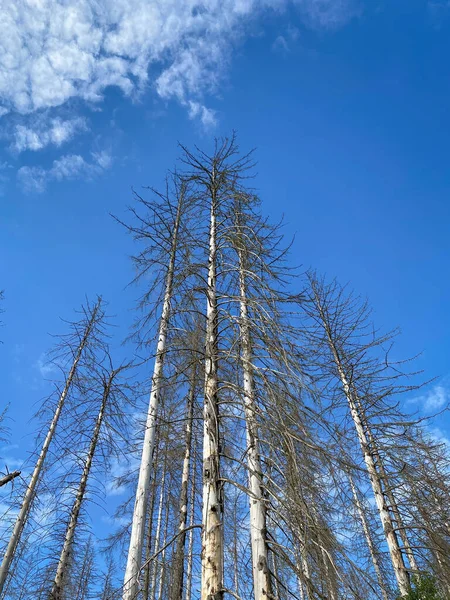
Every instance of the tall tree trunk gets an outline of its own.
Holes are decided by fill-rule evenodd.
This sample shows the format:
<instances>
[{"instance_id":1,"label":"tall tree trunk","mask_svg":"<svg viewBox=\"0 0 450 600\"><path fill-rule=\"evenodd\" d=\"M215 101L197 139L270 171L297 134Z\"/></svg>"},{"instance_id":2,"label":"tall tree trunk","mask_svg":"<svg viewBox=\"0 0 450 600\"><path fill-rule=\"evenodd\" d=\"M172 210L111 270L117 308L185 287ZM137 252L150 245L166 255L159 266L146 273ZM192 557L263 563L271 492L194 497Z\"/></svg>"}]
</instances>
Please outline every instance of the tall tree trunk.
<instances>
[{"instance_id":1,"label":"tall tree trunk","mask_svg":"<svg viewBox=\"0 0 450 600\"><path fill-rule=\"evenodd\" d=\"M365 420L366 430L368 438L372 446L372 450L377 467L383 482L384 482L384 489L397 525L397 529L402 540L406 555L408 559L411 569L417 573L419 573L419 568L412 550L399 508L398 509L398 504L389 481L389 478L384 466L383 461L378 451L377 446L373 437L366 419Z\"/></svg>"},{"instance_id":2,"label":"tall tree trunk","mask_svg":"<svg viewBox=\"0 0 450 600\"><path fill-rule=\"evenodd\" d=\"M238 521L237 517L238 511L238 497L236 494L234 499L233 518L233 557L234 579L234 593L240 598L240 588L239 581L240 577L238 555Z\"/></svg>"},{"instance_id":3,"label":"tall tree trunk","mask_svg":"<svg viewBox=\"0 0 450 600\"><path fill-rule=\"evenodd\" d=\"M0 569L0 594L2 593L15 552L23 531L40 476L42 471L49 447L54 436L59 419L73 381L81 358L97 319L101 304L101 299L100 297L93 308L85 329L63 389L34 469L15 523L13 531L8 543L6 550Z\"/></svg>"},{"instance_id":4,"label":"tall tree trunk","mask_svg":"<svg viewBox=\"0 0 450 600\"><path fill-rule=\"evenodd\" d=\"M239 259L240 305L240 315L241 361L243 372L244 396L247 444L247 458L250 496L249 494L250 512L250 531L254 593L255 600L265 600L272 595L268 555L266 511L258 435L258 428L256 418L256 406L252 359L251 340L248 314L244 254L243 248L239 247L238 251Z\"/></svg>"},{"instance_id":5,"label":"tall tree trunk","mask_svg":"<svg viewBox=\"0 0 450 600\"><path fill-rule=\"evenodd\" d=\"M380 590L383 600L389 600L387 591L384 582L381 571L375 546L374 545L369 525L366 514L362 505L355 485L352 477L349 473L348 477L354 500L357 509L364 535L369 551Z\"/></svg>"},{"instance_id":6,"label":"tall tree trunk","mask_svg":"<svg viewBox=\"0 0 450 600\"><path fill-rule=\"evenodd\" d=\"M274 584L273 586L275 594L275 599L277 600L281 600L281 594L280 589L279 576L277 560L277 556L272 550L271 555L271 559L273 576ZM304 600L302 596L300 600Z\"/></svg>"},{"instance_id":7,"label":"tall tree trunk","mask_svg":"<svg viewBox=\"0 0 450 600\"><path fill-rule=\"evenodd\" d=\"M157 600L162 600L162 593L164 581L166 570L166 562L165 558L166 550L166 546L168 530L170 515L170 502L168 499L166 503L165 518L165 522L164 529L163 540L161 545L163 549L160 555L160 567L159 572L158 587Z\"/></svg>"},{"instance_id":8,"label":"tall tree trunk","mask_svg":"<svg viewBox=\"0 0 450 600\"><path fill-rule=\"evenodd\" d=\"M79 517L86 490L94 456L98 442L107 404L109 397L113 380L117 372L113 371L104 383L104 388L101 405L97 418L85 462L79 485L74 502L66 532L63 546L58 563L51 593L48 600L63 600L64 594L64 587L66 582L67 572L70 566L75 535Z\"/></svg>"},{"instance_id":9,"label":"tall tree trunk","mask_svg":"<svg viewBox=\"0 0 450 600\"><path fill-rule=\"evenodd\" d=\"M394 572L402 596L406 595L410 588L409 576L405 566L402 553L388 508L386 504L381 481L365 431L362 420L353 391L347 377L325 316L319 303L319 308L331 351L334 359L343 390L347 399L369 476L383 529L390 554Z\"/></svg>"},{"instance_id":10,"label":"tall tree trunk","mask_svg":"<svg viewBox=\"0 0 450 600\"><path fill-rule=\"evenodd\" d=\"M207 287L207 294L205 357L203 460L203 503L202 526L202 555L201 600L223 600L223 560L224 542L222 518L223 514L222 497L222 486L220 479L219 431L217 363L218 359L218 342L217 338L218 324L216 289L216 187L216 178L215 167L213 167L212 178L209 251Z\"/></svg>"},{"instance_id":11,"label":"tall tree trunk","mask_svg":"<svg viewBox=\"0 0 450 600\"><path fill-rule=\"evenodd\" d=\"M299 595L300 600L305 600L305 595L301 578L297 575L297 584Z\"/></svg>"},{"instance_id":12,"label":"tall tree trunk","mask_svg":"<svg viewBox=\"0 0 450 600\"><path fill-rule=\"evenodd\" d=\"M186 588L185 600L191 600L192 592L193 557L194 531L192 527L189 532L187 559ZM194 441L193 459L193 463L191 483L190 508L189 521L189 525L191 528L194 524L195 514L196 470L196 452L195 443Z\"/></svg>"},{"instance_id":13,"label":"tall tree trunk","mask_svg":"<svg viewBox=\"0 0 450 600\"><path fill-rule=\"evenodd\" d=\"M186 528L188 512L188 487L190 470L192 438L193 412L197 383L197 365L195 361L191 368L190 388L188 394L186 410L185 443L185 450L183 462L180 494L178 536L173 563L172 582L170 596L170 600L182 600L183 594L184 565L186 534L185 530Z\"/></svg>"},{"instance_id":14,"label":"tall tree trunk","mask_svg":"<svg viewBox=\"0 0 450 600\"><path fill-rule=\"evenodd\" d=\"M147 522L146 556L146 560L144 569L143 590L143 600L149 600L150 596L150 578L153 565L149 560L152 555L153 529L153 517L157 485L155 476L158 460L158 439L155 442L155 449L153 463L151 485L150 497L148 509ZM158 435L159 428L158 430L156 435Z\"/></svg>"},{"instance_id":15,"label":"tall tree trunk","mask_svg":"<svg viewBox=\"0 0 450 600\"><path fill-rule=\"evenodd\" d=\"M159 551L162 522L162 517L164 502L167 461L167 450L164 459L163 468L160 487L160 491L158 505L158 513L157 517L154 548L155 554ZM150 588L150 594L149 596L150 600L155 600L156 596L157 567L158 559L156 556L153 561Z\"/></svg>"},{"instance_id":16,"label":"tall tree trunk","mask_svg":"<svg viewBox=\"0 0 450 600\"><path fill-rule=\"evenodd\" d=\"M169 323L177 247L182 208L183 194L178 198L178 204L174 227L165 287L161 318L159 328L158 340L150 396L138 482L132 522L131 534L123 587L123 600L135 600L138 588L138 584L142 559L142 553L145 535L146 511L150 486L157 414L163 375L163 366L166 348L166 340Z\"/></svg>"}]
</instances>

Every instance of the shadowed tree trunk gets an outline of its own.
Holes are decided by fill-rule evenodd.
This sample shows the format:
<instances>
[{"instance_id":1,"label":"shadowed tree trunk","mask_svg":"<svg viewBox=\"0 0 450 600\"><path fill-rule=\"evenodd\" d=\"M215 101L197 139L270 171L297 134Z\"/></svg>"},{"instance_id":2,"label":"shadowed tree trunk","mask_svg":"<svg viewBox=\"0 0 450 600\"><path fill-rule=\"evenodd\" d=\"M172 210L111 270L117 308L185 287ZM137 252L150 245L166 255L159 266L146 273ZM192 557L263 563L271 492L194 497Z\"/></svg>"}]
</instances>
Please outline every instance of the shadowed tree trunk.
<instances>
[{"instance_id":1,"label":"shadowed tree trunk","mask_svg":"<svg viewBox=\"0 0 450 600\"><path fill-rule=\"evenodd\" d=\"M171 600L182 600L183 594L184 566L186 535L185 528L186 530L188 511L188 489L190 470L192 438L193 412L197 385L197 364L195 361L191 368L191 374L186 409L185 450L182 470L181 489L180 491L178 537L173 561L172 580L171 591L170 596Z\"/></svg>"}]
</instances>

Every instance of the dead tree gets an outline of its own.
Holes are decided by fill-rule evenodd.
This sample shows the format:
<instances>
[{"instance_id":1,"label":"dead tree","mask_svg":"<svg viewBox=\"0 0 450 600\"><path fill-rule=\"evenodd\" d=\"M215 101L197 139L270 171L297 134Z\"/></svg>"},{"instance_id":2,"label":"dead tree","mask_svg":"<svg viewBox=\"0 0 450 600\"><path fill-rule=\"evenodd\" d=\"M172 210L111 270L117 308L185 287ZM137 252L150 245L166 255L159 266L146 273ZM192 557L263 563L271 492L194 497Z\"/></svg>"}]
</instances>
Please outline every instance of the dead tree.
<instances>
[{"instance_id":1,"label":"dead tree","mask_svg":"<svg viewBox=\"0 0 450 600\"><path fill-rule=\"evenodd\" d=\"M386 494L390 486L385 473L363 405L364 401L362 383L364 382L363 390L369 389L371 372L374 383L381 378L380 368L366 362L366 355L375 342L361 342L358 347L357 335L366 324L367 313L365 305L360 309L354 307L351 300L345 298L342 291L336 286L325 287L314 275L310 274L310 299L313 310L309 311L309 316L324 329L324 342L328 347L333 367L347 401L373 491L385 537L388 546L395 575L401 594L405 596L410 588L409 575L398 538L398 531L388 503L389 498L393 504L392 494ZM373 392L366 402L372 402L375 394Z\"/></svg>"},{"instance_id":2,"label":"dead tree","mask_svg":"<svg viewBox=\"0 0 450 600\"><path fill-rule=\"evenodd\" d=\"M22 534L41 475L50 445L54 437L59 420L76 375L79 364L89 345L95 341L95 337L104 317L101 298L92 306L88 305L83 309L84 315L82 320L72 325L74 331L73 338L67 339L67 343L73 355L73 360L46 435L22 502L0 569L0 594L3 589L18 545ZM75 339L77 344L75 348L73 346Z\"/></svg>"},{"instance_id":3,"label":"dead tree","mask_svg":"<svg viewBox=\"0 0 450 600\"><path fill-rule=\"evenodd\" d=\"M148 217L140 219L140 226L127 227L136 239L147 239L158 248L157 252L150 249L149 256L140 256L138 262L142 265L141 276L157 263L155 254L160 254L160 260L164 263L167 251L166 271L156 353L153 372L140 469L133 515L129 548L123 588L123 600L134 600L137 593L142 557L142 552L145 536L146 508L147 508L151 477L156 424L163 374L163 367L166 350L166 340L171 312L180 224L185 200L185 186L175 178L174 182L176 197L175 204L168 193L164 198L168 202L169 212L175 210L175 215L170 227L170 216L166 222L158 211L162 206L143 203L150 212ZM170 233L170 239L168 243L165 231L168 226Z\"/></svg>"},{"instance_id":4,"label":"dead tree","mask_svg":"<svg viewBox=\"0 0 450 600\"><path fill-rule=\"evenodd\" d=\"M120 367L116 369L112 369L108 374L102 374L102 389L100 405L98 414L96 418L90 442L84 462L82 473L71 510L60 555L58 562L51 592L48 600L61 600L65 597L64 588L68 577L72 559L74 543L81 510L84 502L93 463L108 408L108 404L115 392L114 387L118 376L123 371L125 367ZM115 410L121 410L116 405Z\"/></svg>"}]
</instances>

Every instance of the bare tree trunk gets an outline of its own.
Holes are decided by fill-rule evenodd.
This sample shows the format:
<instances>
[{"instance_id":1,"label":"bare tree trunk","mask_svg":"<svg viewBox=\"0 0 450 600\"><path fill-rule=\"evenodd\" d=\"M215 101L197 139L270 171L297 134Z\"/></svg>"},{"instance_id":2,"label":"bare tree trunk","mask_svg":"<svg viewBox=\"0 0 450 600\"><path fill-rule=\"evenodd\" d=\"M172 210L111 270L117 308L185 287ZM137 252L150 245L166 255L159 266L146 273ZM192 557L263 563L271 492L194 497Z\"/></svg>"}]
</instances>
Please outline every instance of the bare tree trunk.
<instances>
[{"instance_id":1,"label":"bare tree trunk","mask_svg":"<svg viewBox=\"0 0 450 600\"><path fill-rule=\"evenodd\" d=\"M362 424L359 413L356 408L349 385L339 362L337 362L339 373L344 391L347 397L353 419L371 483L384 532L389 550L394 571L401 594L406 595L410 587L408 573L405 566L402 554L394 528L393 524L384 496L381 483L381 479L377 470L375 464Z\"/></svg>"},{"instance_id":2,"label":"bare tree trunk","mask_svg":"<svg viewBox=\"0 0 450 600\"><path fill-rule=\"evenodd\" d=\"M157 486L155 476L158 459L158 442L156 439L155 446L155 455L153 461L151 488L147 520L148 520L147 527L146 554L146 561L144 569L143 592L143 600L149 600L150 594L150 576L153 565L153 563L148 561L152 554L153 516Z\"/></svg>"},{"instance_id":3,"label":"bare tree trunk","mask_svg":"<svg viewBox=\"0 0 450 600\"><path fill-rule=\"evenodd\" d=\"M354 484L352 476L349 474L348 476L354 500L360 519L364 534L378 582L383 600L389 600L387 591L384 582L379 564L376 550L372 538L369 526L365 512L360 500L357 490Z\"/></svg>"},{"instance_id":4,"label":"bare tree trunk","mask_svg":"<svg viewBox=\"0 0 450 600\"><path fill-rule=\"evenodd\" d=\"M238 249L239 259L240 303L240 333L242 350L241 359L243 374L245 412L246 424L248 476L249 476L250 530L254 592L255 600L265 600L272 595L268 556L266 512L258 436L258 428L256 420L256 407L252 360L251 343L247 302L247 294L245 276L245 267L242 247Z\"/></svg>"},{"instance_id":5,"label":"bare tree trunk","mask_svg":"<svg viewBox=\"0 0 450 600\"><path fill-rule=\"evenodd\" d=\"M299 593L299 596L300 600L305 600L305 596L303 586L303 584L301 579L298 575L297 578L297 585Z\"/></svg>"},{"instance_id":6,"label":"bare tree trunk","mask_svg":"<svg viewBox=\"0 0 450 600\"><path fill-rule=\"evenodd\" d=\"M271 552L272 571L273 571L274 588L275 596L276 600L281 600L281 596L279 580L279 574L278 570L277 557L275 553ZM304 600L302 596L301 600Z\"/></svg>"},{"instance_id":7,"label":"bare tree trunk","mask_svg":"<svg viewBox=\"0 0 450 600\"><path fill-rule=\"evenodd\" d=\"M72 509L66 532L63 546L58 563L51 593L48 600L63 600L64 592L64 587L68 569L70 565L76 529L85 494L94 456L99 438L104 416L110 393L112 383L117 371L113 371L104 383L104 390L100 409L96 421L84 466L78 489Z\"/></svg>"},{"instance_id":8,"label":"bare tree trunk","mask_svg":"<svg viewBox=\"0 0 450 600\"><path fill-rule=\"evenodd\" d=\"M237 523L238 503L238 495L236 494L234 499L233 520L233 529L234 527L233 536L233 556L234 578L234 591L237 596L240 597L239 573L238 554L238 527Z\"/></svg>"},{"instance_id":9,"label":"bare tree trunk","mask_svg":"<svg viewBox=\"0 0 450 600\"><path fill-rule=\"evenodd\" d=\"M167 452L164 459L163 469L160 487L160 491L158 505L158 513L157 518L154 549L155 553L159 551L162 520L162 515L164 502L167 458ZM156 596L157 563L159 559L155 558L153 561L150 588L150 594L149 596L150 600L155 600Z\"/></svg>"},{"instance_id":10,"label":"bare tree trunk","mask_svg":"<svg viewBox=\"0 0 450 600\"><path fill-rule=\"evenodd\" d=\"M397 526L411 569L417 573L419 573L419 569L412 550L400 512L397 501L392 490L383 462L377 448L376 444L366 420L366 429L368 437L372 445L372 449L381 478L384 482L385 492L395 519Z\"/></svg>"},{"instance_id":11,"label":"bare tree trunk","mask_svg":"<svg viewBox=\"0 0 450 600\"><path fill-rule=\"evenodd\" d=\"M82 338L77 350L70 370L56 408L40 453L35 466L28 486L9 541L6 550L0 569L0 594L2 593L14 555L26 522L31 505L40 477L48 451L51 442L54 436L58 422L84 350L87 344L95 323L97 319L101 304L101 299L100 297L93 308Z\"/></svg>"},{"instance_id":12,"label":"bare tree trunk","mask_svg":"<svg viewBox=\"0 0 450 600\"><path fill-rule=\"evenodd\" d=\"M343 390L348 402L351 414L355 427L374 494L384 533L390 554L396 579L402 596L406 595L410 588L409 576L405 566L402 553L388 508L385 501L380 476L377 470L369 442L365 433L361 414L357 406L354 393L348 380L330 329L328 321L315 289L315 298L323 326L327 336L328 342Z\"/></svg>"},{"instance_id":13,"label":"bare tree trunk","mask_svg":"<svg viewBox=\"0 0 450 600\"><path fill-rule=\"evenodd\" d=\"M190 381L190 387L188 395L186 410L185 443L185 451L182 470L181 488L180 493L178 538L173 563L173 570L171 590L170 596L171 600L182 600L183 594L184 566L184 562L186 535L185 531L186 527L188 511L188 487L190 470L192 438L193 412L197 383L197 365L195 361L192 366L192 371Z\"/></svg>"},{"instance_id":14,"label":"bare tree trunk","mask_svg":"<svg viewBox=\"0 0 450 600\"><path fill-rule=\"evenodd\" d=\"M166 503L166 507L165 522L163 539L162 544L163 549L160 555L160 563L159 578L158 589L157 600L162 600L162 593L166 568L166 563L165 559L167 536L169 523L170 511L170 504L168 500Z\"/></svg>"},{"instance_id":15,"label":"bare tree trunk","mask_svg":"<svg viewBox=\"0 0 450 600\"><path fill-rule=\"evenodd\" d=\"M224 542L222 516L223 511L221 494L219 444L217 359L218 347L217 333L218 325L216 286L216 188L212 187L210 223L209 257L208 264L205 358L204 412L203 459L203 504L202 527L202 555L201 559L202 567L201 600L223 600L223 560ZM212 180L215 187L215 167L213 167Z\"/></svg>"},{"instance_id":16,"label":"bare tree trunk","mask_svg":"<svg viewBox=\"0 0 450 600\"><path fill-rule=\"evenodd\" d=\"M132 522L132 527L123 588L123 600L135 600L137 592L142 558L142 552L145 535L145 524L152 469L152 460L155 437L156 422L163 375L163 366L166 348L166 340L169 322L177 246L183 197L182 193L179 198L173 234L165 287L165 292L159 329L157 349L152 380L152 384L144 438L141 462Z\"/></svg>"},{"instance_id":17,"label":"bare tree trunk","mask_svg":"<svg viewBox=\"0 0 450 600\"><path fill-rule=\"evenodd\" d=\"M193 555L194 531L192 527L189 531L187 562L186 589L185 600L191 600L192 592ZM189 522L189 526L193 527L195 515L196 467L195 469L196 461L195 443L194 445L193 460L193 465L191 483L190 509Z\"/></svg>"}]
</instances>

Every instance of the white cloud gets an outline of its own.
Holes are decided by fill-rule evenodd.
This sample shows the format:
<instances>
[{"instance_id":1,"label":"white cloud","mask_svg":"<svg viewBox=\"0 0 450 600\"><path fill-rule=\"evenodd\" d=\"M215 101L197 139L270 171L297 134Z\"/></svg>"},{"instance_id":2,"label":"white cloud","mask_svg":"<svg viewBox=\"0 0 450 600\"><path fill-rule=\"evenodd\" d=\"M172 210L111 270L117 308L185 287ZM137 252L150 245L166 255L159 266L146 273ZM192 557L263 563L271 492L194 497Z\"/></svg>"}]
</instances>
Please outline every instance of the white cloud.
<instances>
[{"instance_id":1,"label":"white cloud","mask_svg":"<svg viewBox=\"0 0 450 600\"><path fill-rule=\"evenodd\" d=\"M412 402L419 405L420 408L429 413L438 411L450 402L450 390L448 384L449 382L447 378L435 385L425 394L413 399Z\"/></svg>"},{"instance_id":2,"label":"white cloud","mask_svg":"<svg viewBox=\"0 0 450 600\"><path fill-rule=\"evenodd\" d=\"M49 181L61 181L65 179L90 179L101 174L112 165L113 157L106 151L96 153L92 153L92 161L88 162L81 156L72 154L62 156L60 159L54 160L51 168L47 170L39 166L35 167L30 167L26 166L19 169L17 176L19 182L24 191L28 193L43 193Z\"/></svg>"},{"instance_id":3,"label":"white cloud","mask_svg":"<svg viewBox=\"0 0 450 600\"><path fill-rule=\"evenodd\" d=\"M290 49L288 43L286 39L283 35L279 35L275 40L273 44L272 43L272 48L274 51L278 51L284 53L288 53Z\"/></svg>"},{"instance_id":4,"label":"white cloud","mask_svg":"<svg viewBox=\"0 0 450 600\"><path fill-rule=\"evenodd\" d=\"M45 354L41 354L41 355L34 365L39 371L42 377L46 378L50 375L58 370L55 364L47 360Z\"/></svg>"},{"instance_id":5,"label":"white cloud","mask_svg":"<svg viewBox=\"0 0 450 600\"><path fill-rule=\"evenodd\" d=\"M158 96L165 99L175 98L188 108L189 115L199 117L207 126L213 122L214 114L202 104L203 94L216 88L232 52L232 45L245 31L246 24L266 8L283 9L289 0L116 0L17 0L13 2L2 2L0 6L0 21L2 25L0 48L0 115L13 114L28 115L60 107L75 98L94 103L100 101L106 87L117 86L126 95L138 93L148 85L150 72ZM353 0L290 0L298 8L305 21L315 27L330 27L341 25L352 13ZM51 131L18 130L17 148L38 149L48 144L60 144L76 131L67 123L60 128L50 121L47 128Z\"/></svg>"},{"instance_id":6,"label":"white cloud","mask_svg":"<svg viewBox=\"0 0 450 600\"><path fill-rule=\"evenodd\" d=\"M119 460L115 458L112 462L105 482L106 492L107 496L118 496L124 494L127 489L127 485L120 481L121 478L134 471L138 472L140 464L140 456L132 455L123 458Z\"/></svg>"},{"instance_id":7,"label":"white cloud","mask_svg":"<svg viewBox=\"0 0 450 600\"><path fill-rule=\"evenodd\" d=\"M30 127L25 125L20 124L16 125L14 132L14 142L10 148L19 153L25 150L38 151L51 144L58 147L72 138L77 133L87 129L86 120L82 118L75 118L67 120L63 120L60 118L52 118L47 122L41 118Z\"/></svg>"},{"instance_id":8,"label":"white cloud","mask_svg":"<svg viewBox=\"0 0 450 600\"><path fill-rule=\"evenodd\" d=\"M298 7L309 25L315 28L326 28L333 29L341 26L352 16L356 13L357 4L352 0L293 0Z\"/></svg>"},{"instance_id":9,"label":"white cloud","mask_svg":"<svg viewBox=\"0 0 450 600\"><path fill-rule=\"evenodd\" d=\"M199 118L203 126L207 129L214 127L216 124L216 120L215 111L209 109L197 102L189 101L189 117L192 119Z\"/></svg>"},{"instance_id":10,"label":"white cloud","mask_svg":"<svg viewBox=\"0 0 450 600\"><path fill-rule=\"evenodd\" d=\"M442 431L439 427L431 427L428 432L434 442L438 444L445 444L450 450L450 440L447 434Z\"/></svg>"},{"instance_id":11,"label":"white cloud","mask_svg":"<svg viewBox=\"0 0 450 600\"><path fill-rule=\"evenodd\" d=\"M292 46L298 39L300 34L299 30L295 27L289 26L286 31L284 35L278 35L272 45L272 49L276 52L280 52L283 54L288 54L290 51Z\"/></svg>"}]
</instances>

